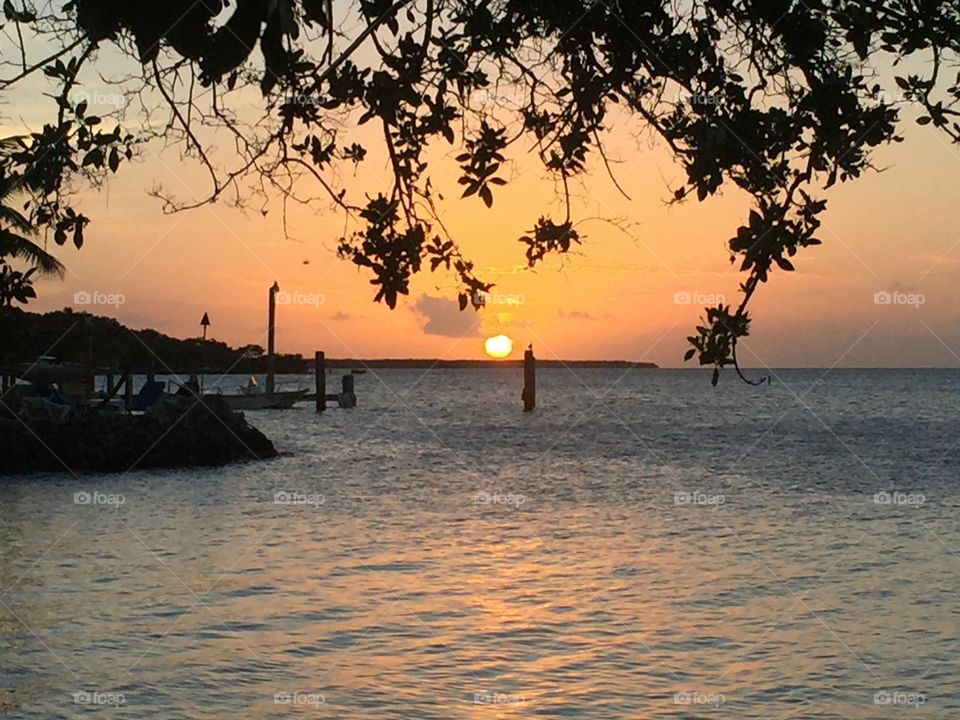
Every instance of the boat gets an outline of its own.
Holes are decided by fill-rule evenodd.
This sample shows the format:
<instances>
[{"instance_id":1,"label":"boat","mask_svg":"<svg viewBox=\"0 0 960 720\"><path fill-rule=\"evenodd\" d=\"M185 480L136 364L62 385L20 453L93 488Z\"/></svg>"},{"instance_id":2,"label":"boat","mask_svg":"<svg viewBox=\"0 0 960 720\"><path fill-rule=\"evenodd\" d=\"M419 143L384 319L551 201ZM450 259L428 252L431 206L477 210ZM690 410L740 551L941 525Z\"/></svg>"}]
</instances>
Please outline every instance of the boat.
<instances>
[{"instance_id":1,"label":"boat","mask_svg":"<svg viewBox=\"0 0 960 720\"><path fill-rule=\"evenodd\" d=\"M251 376L246 386L241 392L234 394L227 394L211 393L210 395L217 397L225 401L232 410L290 409L296 402L304 399L308 391L304 389L289 391L282 391L266 392L260 386L255 377Z\"/></svg>"},{"instance_id":2,"label":"boat","mask_svg":"<svg viewBox=\"0 0 960 720\"><path fill-rule=\"evenodd\" d=\"M303 399L307 393L306 389L294 391L280 391L272 393L225 395L219 395L228 405L232 410L287 409L291 408L295 403Z\"/></svg>"}]
</instances>

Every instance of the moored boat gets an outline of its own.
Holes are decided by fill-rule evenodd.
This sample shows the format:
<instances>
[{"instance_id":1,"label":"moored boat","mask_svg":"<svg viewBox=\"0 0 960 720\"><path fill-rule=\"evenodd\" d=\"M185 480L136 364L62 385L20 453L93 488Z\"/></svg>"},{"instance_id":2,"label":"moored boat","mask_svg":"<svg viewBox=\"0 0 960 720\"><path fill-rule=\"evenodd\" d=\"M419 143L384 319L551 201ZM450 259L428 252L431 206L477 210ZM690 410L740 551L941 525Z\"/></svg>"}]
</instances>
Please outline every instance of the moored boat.
<instances>
[{"instance_id":1,"label":"moored boat","mask_svg":"<svg viewBox=\"0 0 960 720\"><path fill-rule=\"evenodd\" d=\"M284 409L289 409L298 401L303 399L307 393L306 389L293 391L279 391L271 393L265 393L226 395L217 395L222 399L234 410Z\"/></svg>"},{"instance_id":2,"label":"moored boat","mask_svg":"<svg viewBox=\"0 0 960 720\"><path fill-rule=\"evenodd\" d=\"M307 393L307 389L301 389L290 391L264 391L254 377L250 377L248 384L237 394L228 394L208 393L224 400L232 410L288 409L292 407L297 401L304 399Z\"/></svg>"}]
</instances>

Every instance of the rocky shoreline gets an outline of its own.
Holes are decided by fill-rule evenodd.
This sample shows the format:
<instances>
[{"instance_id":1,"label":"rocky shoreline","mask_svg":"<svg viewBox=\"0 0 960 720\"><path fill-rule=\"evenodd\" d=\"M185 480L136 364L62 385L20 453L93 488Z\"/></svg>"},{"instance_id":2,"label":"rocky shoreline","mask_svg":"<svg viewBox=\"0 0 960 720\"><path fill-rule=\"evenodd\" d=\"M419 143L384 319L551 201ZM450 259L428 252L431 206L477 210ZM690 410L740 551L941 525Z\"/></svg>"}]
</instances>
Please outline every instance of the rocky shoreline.
<instances>
[{"instance_id":1,"label":"rocky shoreline","mask_svg":"<svg viewBox=\"0 0 960 720\"><path fill-rule=\"evenodd\" d=\"M127 472L131 470L221 466L237 462L272 458L278 454L272 442L258 430L247 423L242 413L232 411L223 400L215 397L170 399L143 416L92 410L76 413L63 421L43 420L26 423L19 418L0 418L0 476L18 475L36 472Z\"/></svg>"}]
</instances>

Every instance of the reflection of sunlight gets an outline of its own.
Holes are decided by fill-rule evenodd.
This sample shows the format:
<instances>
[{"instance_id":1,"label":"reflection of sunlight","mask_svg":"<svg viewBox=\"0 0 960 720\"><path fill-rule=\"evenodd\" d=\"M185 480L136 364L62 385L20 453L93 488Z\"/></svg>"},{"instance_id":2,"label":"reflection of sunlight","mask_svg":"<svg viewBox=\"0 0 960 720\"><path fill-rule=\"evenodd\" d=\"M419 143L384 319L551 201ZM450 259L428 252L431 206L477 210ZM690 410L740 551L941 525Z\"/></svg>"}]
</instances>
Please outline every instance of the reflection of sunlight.
<instances>
[{"instance_id":1,"label":"reflection of sunlight","mask_svg":"<svg viewBox=\"0 0 960 720\"><path fill-rule=\"evenodd\" d=\"M582 543L598 519L593 512L571 510L562 528L533 538L517 528L517 516L490 505L483 522L500 524L497 532L489 532L486 540L474 537L463 588L469 603L469 639L457 646L458 656L470 661L479 682L478 692L487 694L476 701L472 690L466 699L479 702L470 717L516 717L567 712L571 703L586 702L598 692L598 677L580 670L610 661L611 653L618 654L623 670L599 681L605 691L629 694L631 678L651 676L654 660L648 647L677 627L683 619L670 611L670 599L657 590L684 559L674 556L667 563L650 541L623 540L621 547L607 544L603 553ZM638 577L647 576L648 593L637 594ZM556 588L577 588L577 600Z\"/></svg>"}]
</instances>

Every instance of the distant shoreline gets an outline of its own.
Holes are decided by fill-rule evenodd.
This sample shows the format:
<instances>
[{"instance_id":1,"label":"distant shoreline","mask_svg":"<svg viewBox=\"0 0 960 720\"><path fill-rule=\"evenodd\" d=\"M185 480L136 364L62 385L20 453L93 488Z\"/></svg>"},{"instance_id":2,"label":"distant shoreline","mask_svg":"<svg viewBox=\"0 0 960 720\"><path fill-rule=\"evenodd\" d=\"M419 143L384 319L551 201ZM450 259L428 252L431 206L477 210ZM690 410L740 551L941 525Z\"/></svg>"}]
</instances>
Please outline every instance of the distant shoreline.
<instances>
[{"instance_id":1,"label":"distant shoreline","mask_svg":"<svg viewBox=\"0 0 960 720\"><path fill-rule=\"evenodd\" d=\"M523 368L523 359L497 360L490 359L468 360L409 359L377 359L373 360L353 359L336 359L328 358L325 365L329 369L471 369ZM537 366L541 368L620 369L660 369L655 363L623 361L585 360L561 360L537 359Z\"/></svg>"},{"instance_id":2,"label":"distant shoreline","mask_svg":"<svg viewBox=\"0 0 960 720\"><path fill-rule=\"evenodd\" d=\"M175 338L151 329L134 330L125 326L115 319L67 309L40 314L9 307L0 311L0 335L6 342L0 344L0 364L11 366L34 363L38 357L54 354L62 360L117 373L127 371L136 374L158 374L225 373L243 375L267 373L270 366L263 347L253 344L235 348L218 339ZM522 368L522 359L482 359L390 358L368 359L327 357L326 366L331 370L388 369L477 369ZM647 369L659 368L654 363L619 360L556 360L538 359L537 364L540 368ZM314 354L278 353L273 364L276 374L304 374L314 368Z\"/></svg>"}]
</instances>

